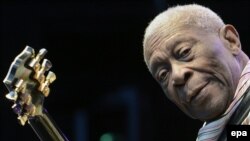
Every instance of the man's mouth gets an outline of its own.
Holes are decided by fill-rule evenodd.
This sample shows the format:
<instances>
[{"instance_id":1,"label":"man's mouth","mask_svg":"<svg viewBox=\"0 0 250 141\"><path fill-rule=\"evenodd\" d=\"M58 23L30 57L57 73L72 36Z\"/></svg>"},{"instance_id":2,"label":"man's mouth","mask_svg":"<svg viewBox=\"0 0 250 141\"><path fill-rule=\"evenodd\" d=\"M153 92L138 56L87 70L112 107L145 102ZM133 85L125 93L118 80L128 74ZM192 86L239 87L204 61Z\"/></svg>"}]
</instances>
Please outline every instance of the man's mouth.
<instances>
[{"instance_id":1,"label":"man's mouth","mask_svg":"<svg viewBox=\"0 0 250 141\"><path fill-rule=\"evenodd\" d=\"M200 95L202 90L208 85L209 81L208 81L205 83L198 84L198 86L193 89L195 90L193 90L189 93L187 93L187 95L186 99L188 103L192 103L192 100L193 102L196 98L197 100L198 95Z\"/></svg>"}]
</instances>

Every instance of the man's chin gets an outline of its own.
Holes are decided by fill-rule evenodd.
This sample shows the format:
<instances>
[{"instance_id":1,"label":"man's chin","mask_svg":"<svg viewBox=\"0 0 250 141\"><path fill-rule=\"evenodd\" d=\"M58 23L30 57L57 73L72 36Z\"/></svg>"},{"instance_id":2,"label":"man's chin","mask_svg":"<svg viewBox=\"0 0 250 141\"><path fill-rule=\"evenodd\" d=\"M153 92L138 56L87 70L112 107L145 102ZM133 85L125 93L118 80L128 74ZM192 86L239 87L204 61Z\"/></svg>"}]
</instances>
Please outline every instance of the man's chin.
<instances>
[{"instance_id":1,"label":"man's chin","mask_svg":"<svg viewBox=\"0 0 250 141\"><path fill-rule=\"evenodd\" d=\"M209 103L195 107L190 108L189 110L187 109L186 114L191 117L191 118L196 119L203 121L209 121L218 119L224 112L228 106L227 104L222 101L220 102L217 101L213 103Z\"/></svg>"},{"instance_id":2,"label":"man's chin","mask_svg":"<svg viewBox=\"0 0 250 141\"><path fill-rule=\"evenodd\" d=\"M189 117L193 119L197 119L201 121L209 121L214 120L220 117L220 115L222 115L224 110L223 108L221 109L216 108L216 109L213 110L213 109L204 110L203 108L202 110L200 109L195 111L191 111L187 112L186 110L185 114L189 116Z\"/></svg>"},{"instance_id":3,"label":"man's chin","mask_svg":"<svg viewBox=\"0 0 250 141\"><path fill-rule=\"evenodd\" d=\"M188 116L194 119L198 119L198 120L206 122L209 121L215 120L220 117L220 115L223 113L219 112L217 113L201 113L197 115L189 115L188 113Z\"/></svg>"}]
</instances>

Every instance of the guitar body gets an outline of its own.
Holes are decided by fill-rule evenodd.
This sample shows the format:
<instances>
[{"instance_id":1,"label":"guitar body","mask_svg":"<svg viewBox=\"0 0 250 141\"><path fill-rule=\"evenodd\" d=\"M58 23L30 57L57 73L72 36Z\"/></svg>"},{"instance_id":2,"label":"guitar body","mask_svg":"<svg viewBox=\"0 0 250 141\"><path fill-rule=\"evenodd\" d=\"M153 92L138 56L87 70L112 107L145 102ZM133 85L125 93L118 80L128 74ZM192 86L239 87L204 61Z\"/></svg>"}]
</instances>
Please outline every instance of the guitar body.
<instances>
[{"instance_id":1,"label":"guitar body","mask_svg":"<svg viewBox=\"0 0 250 141\"><path fill-rule=\"evenodd\" d=\"M43 104L45 97L48 97L50 90L49 85L56 79L56 75L52 72L47 72L52 66L51 62L47 59L43 59L46 53L47 53L46 49L41 49L36 56L34 49L28 46L15 58L15 59L12 63L6 76L3 82L6 86L9 92L6 96L6 98L14 102L14 104L12 107L13 111L18 115L18 120L21 125L25 125L27 122L32 128L38 136L41 141L68 141L68 140L59 129L51 118L46 110L44 109ZM42 63L39 62L42 61Z\"/></svg>"}]
</instances>

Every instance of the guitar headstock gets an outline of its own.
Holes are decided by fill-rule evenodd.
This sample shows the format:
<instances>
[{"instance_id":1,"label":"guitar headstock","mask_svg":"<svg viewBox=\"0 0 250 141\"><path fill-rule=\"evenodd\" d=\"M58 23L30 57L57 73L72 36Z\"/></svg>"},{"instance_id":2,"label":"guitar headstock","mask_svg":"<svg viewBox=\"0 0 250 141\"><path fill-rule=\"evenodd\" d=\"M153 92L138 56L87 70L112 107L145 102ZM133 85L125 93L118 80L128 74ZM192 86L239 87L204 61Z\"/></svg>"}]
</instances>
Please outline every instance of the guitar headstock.
<instances>
[{"instance_id":1,"label":"guitar headstock","mask_svg":"<svg viewBox=\"0 0 250 141\"><path fill-rule=\"evenodd\" d=\"M34 49L28 46L26 47L15 59L12 63L6 76L3 82L6 86L9 92L6 96L6 98L14 102L12 108L17 115L18 115L18 119L23 126L28 119L38 115L42 115L43 109L43 104L44 98L48 96L50 91L49 85L56 79L56 75L51 71L47 72L52 66L51 62L47 59L43 59L48 50L44 49L41 49L36 56Z\"/></svg>"}]
</instances>

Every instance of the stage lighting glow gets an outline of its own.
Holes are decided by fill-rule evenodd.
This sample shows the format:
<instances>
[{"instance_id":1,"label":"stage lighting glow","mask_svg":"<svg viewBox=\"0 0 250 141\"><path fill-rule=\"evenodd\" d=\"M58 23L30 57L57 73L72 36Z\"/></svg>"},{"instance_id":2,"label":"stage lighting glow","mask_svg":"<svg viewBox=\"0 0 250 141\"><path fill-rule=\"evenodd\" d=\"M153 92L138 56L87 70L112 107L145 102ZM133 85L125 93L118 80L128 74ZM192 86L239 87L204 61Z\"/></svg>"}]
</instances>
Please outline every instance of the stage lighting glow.
<instances>
[{"instance_id":1,"label":"stage lighting glow","mask_svg":"<svg viewBox=\"0 0 250 141\"><path fill-rule=\"evenodd\" d=\"M105 133L100 137L100 141L114 141L114 137L113 134L109 133Z\"/></svg>"}]
</instances>

